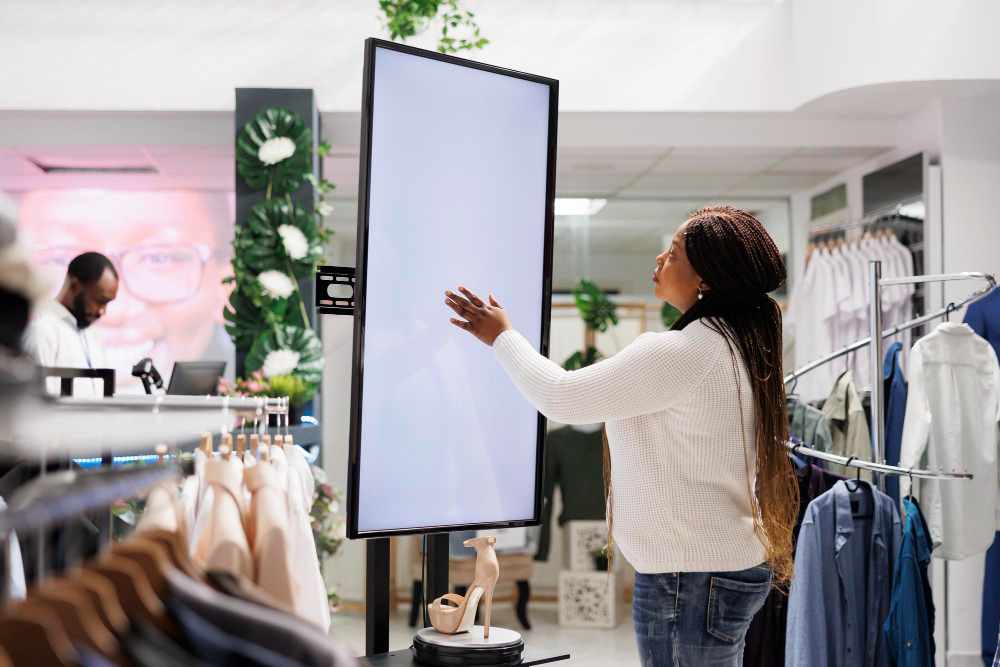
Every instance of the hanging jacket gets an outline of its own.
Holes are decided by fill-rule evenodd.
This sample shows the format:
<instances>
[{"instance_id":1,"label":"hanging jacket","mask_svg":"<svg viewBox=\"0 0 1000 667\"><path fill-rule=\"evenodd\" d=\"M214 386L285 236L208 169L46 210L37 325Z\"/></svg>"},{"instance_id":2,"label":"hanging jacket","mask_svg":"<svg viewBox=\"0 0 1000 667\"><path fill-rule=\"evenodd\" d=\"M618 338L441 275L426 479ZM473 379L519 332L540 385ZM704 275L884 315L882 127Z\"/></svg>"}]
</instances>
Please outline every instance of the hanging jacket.
<instances>
[{"instance_id":1,"label":"hanging jacket","mask_svg":"<svg viewBox=\"0 0 1000 667\"><path fill-rule=\"evenodd\" d=\"M897 342L892 344L886 352L883 367L883 380L888 389L885 393L886 403L885 419L886 423L885 436L885 462L891 465L898 465L900 456L908 390L908 385L903 373L900 359L903 347L901 343ZM900 497L898 476L888 475L885 480L886 493L892 498L895 504L899 507Z\"/></svg>"},{"instance_id":2,"label":"hanging jacket","mask_svg":"<svg viewBox=\"0 0 1000 667\"><path fill-rule=\"evenodd\" d=\"M908 497L902 501L906 516L901 547L893 576L893 590L890 611L884 627L892 663L897 667L933 667L935 654L934 631L934 605L928 575L932 546L928 530L921 511L915 499Z\"/></svg>"},{"instance_id":3,"label":"hanging jacket","mask_svg":"<svg viewBox=\"0 0 1000 667\"><path fill-rule=\"evenodd\" d=\"M823 414L827 417L832 438L830 453L872 461L871 437L864 408L855 386L852 371L846 371L839 376L823 406ZM856 469L830 463L827 468L837 474L844 476L854 476ZM863 471L860 476L866 480L871 481L871 472Z\"/></svg>"},{"instance_id":4,"label":"hanging jacket","mask_svg":"<svg viewBox=\"0 0 1000 667\"><path fill-rule=\"evenodd\" d=\"M881 629L889 610L894 559L900 548L900 523L898 513L890 498L870 485L873 516L867 520L852 516L851 493L843 480L810 504L801 525L795 557L795 574L790 589L786 642L785 667L888 667L890 663L886 638Z\"/></svg>"}]
</instances>

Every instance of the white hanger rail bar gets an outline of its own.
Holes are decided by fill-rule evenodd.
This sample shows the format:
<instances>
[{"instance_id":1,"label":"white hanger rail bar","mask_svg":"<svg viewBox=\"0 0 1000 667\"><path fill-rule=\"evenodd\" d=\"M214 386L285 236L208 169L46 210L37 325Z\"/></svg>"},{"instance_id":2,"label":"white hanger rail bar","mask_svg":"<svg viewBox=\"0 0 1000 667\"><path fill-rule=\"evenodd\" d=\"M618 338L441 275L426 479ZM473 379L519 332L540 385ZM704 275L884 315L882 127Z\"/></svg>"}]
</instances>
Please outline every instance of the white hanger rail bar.
<instances>
[{"instance_id":1,"label":"white hanger rail bar","mask_svg":"<svg viewBox=\"0 0 1000 667\"><path fill-rule=\"evenodd\" d=\"M848 457L829 453L807 447L787 440L786 447L794 454L798 454L850 467L868 470L885 474L923 478L940 479L973 479L973 474L966 472L947 472L903 467L873 462L853 457Z\"/></svg>"}]
</instances>

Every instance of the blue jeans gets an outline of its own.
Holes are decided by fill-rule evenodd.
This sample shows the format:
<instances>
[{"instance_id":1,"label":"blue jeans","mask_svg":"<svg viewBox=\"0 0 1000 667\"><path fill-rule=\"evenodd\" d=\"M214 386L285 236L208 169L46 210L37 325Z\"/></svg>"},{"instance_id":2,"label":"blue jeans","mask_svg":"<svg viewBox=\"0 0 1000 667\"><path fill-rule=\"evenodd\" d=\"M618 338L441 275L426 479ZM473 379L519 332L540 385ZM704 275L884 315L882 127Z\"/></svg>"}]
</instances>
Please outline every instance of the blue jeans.
<instances>
[{"instance_id":1,"label":"blue jeans","mask_svg":"<svg viewBox=\"0 0 1000 667\"><path fill-rule=\"evenodd\" d=\"M646 667L737 667L741 665L746 633L754 616L763 605L770 589L772 573L766 563L746 570L733 572L696 573L636 574L633 604L633 616L641 664Z\"/></svg>"}]
</instances>

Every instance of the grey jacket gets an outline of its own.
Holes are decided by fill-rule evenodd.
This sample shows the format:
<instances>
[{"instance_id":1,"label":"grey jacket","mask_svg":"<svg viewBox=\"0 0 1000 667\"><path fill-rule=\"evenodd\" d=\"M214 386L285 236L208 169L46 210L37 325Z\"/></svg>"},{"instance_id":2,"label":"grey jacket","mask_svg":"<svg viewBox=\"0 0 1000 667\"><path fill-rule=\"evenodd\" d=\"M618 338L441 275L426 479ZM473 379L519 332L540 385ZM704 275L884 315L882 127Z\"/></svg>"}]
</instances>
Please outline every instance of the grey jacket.
<instances>
[{"instance_id":1,"label":"grey jacket","mask_svg":"<svg viewBox=\"0 0 1000 667\"><path fill-rule=\"evenodd\" d=\"M795 572L790 591L787 627L786 667L889 667L889 658L885 636L881 629L889 610L894 562L901 545L901 528L898 512L888 496L871 487L874 504L873 517L869 519L852 518L851 497L845 482L841 481L809 505L802 523L796 551Z\"/></svg>"}]
</instances>

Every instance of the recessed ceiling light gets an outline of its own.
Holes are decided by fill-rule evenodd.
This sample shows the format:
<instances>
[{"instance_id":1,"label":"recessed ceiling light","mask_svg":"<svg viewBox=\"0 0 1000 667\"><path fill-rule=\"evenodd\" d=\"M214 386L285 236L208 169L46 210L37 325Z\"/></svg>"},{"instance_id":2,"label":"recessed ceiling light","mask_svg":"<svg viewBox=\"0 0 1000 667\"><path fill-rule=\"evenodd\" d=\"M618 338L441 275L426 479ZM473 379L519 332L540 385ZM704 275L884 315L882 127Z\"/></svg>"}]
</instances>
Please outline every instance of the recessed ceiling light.
<instances>
[{"instance_id":1,"label":"recessed ceiling light","mask_svg":"<svg viewBox=\"0 0 1000 667\"><path fill-rule=\"evenodd\" d=\"M603 209L607 203L607 199L571 198L555 198L555 216L591 216L595 215Z\"/></svg>"}]
</instances>

